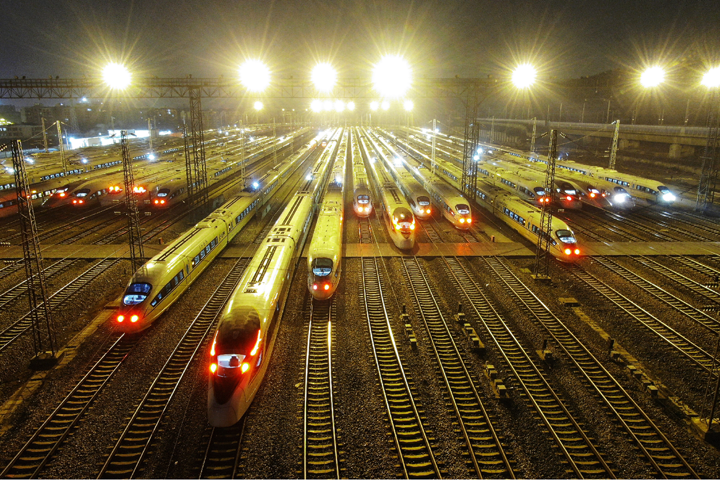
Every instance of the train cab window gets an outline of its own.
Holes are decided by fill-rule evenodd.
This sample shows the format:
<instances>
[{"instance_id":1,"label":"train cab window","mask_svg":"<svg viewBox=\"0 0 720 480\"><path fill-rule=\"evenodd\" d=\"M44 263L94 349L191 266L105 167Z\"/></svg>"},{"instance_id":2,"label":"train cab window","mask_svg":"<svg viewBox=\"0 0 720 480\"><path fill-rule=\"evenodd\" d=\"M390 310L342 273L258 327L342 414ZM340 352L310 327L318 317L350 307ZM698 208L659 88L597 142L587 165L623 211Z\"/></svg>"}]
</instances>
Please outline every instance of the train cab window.
<instances>
[{"instance_id":1,"label":"train cab window","mask_svg":"<svg viewBox=\"0 0 720 480\"><path fill-rule=\"evenodd\" d=\"M418 199L418 204L422 206L426 206L430 205L430 199L426 196L419 196Z\"/></svg>"},{"instance_id":2,"label":"train cab window","mask_svg":"<svg viewBox=\"0 0 720 480\"><path fill-rule=\"evenodd\" d=\"M535 186L534 191L537 196L543 197L546 196L546 192L545 192L544 188L540 187L536 187Z\"/></svg>"},{"instance_id":3,"label":"train cab window","mask_svg":"<svg viewBox=\"0 0 720 480\"><path fill-rule=\"evenodd\" d=\"M127 289L123 298L123 304L127 306L135 305L140 303L144 301L147 297L151 290L151 285L146 283L132 283Z\"/></svg>"},{"instance_id":4,"label":"train cab window","mask_svg":"<svg viewBox=\"0 0 720 480\"><path fill-rule=\"evenodd\" d=\"M312 263L312 270L314 275L323 277L329 275L332 271L333 265L333 261L328 258L315 258Z\"/></svg>"},{"instance_id":5,"label":"train cab window","mask_svg":"<svg viewBox=\"0 0 720 480\"><path fill-rule=\"evenodd\" d=\"M170 191L170 189L168 188L161 188L163 189L159 189L157 196L158 197L167 197Z\"/></svg>"},{"instance_id":6,"label":"train cab window","mask_svg":"<svg viewBox=\"0 0 720 480\"><path fill-rule=\"evenodd\" d=\"M555 232L559 240L563 243L576 243L576 240L573 234L570 230L560 229Z\"/></svg>"},{"instance_id":7,"label":"train cab window","mask_svg":"<svg viewBox=\"0 0 720 480\"><path fill-rule=\"evenodd\" d=\"M576 191L574 187L568 183L562 183L560 186L564 194L571 195L576 195Z\"/></svg>"},{"instance_id":8,"label":"train cab window","mask_svg":"<svg viewBox=\"0 0 720 480\"><path fill-rule=\"evenodd\" d=\"M627 194L627 192L624 188L620 187L614 187L613 189L616 194Z\"/></svg>"},{"instance_id":9,"label":"train cab window","mask_svg":"<svg viewBox=\"0 0 720 480\"><path fill-rule=\"evenodd\" d=\"M458 204L454 207L458 213L462 215L471 214L470 209L468 205L464 204Z\"/></svg>"},{"instance_id":10,"label":"train cab window","mask_svg":"<svg viewBox=\"0 0 720 480\"><path fill-rule=\"evenodd\" d=\"M369 196L367 195L358 195L357 199L359 204L368 204L369 202Z\"/></svg>"},{"instance_id":11,"label":"train cab window","mask_svg":"<svg viewBox=\"0 0 720 480\"><path fill-rule=\"evenodd\" d=\"M83 197L87 196L90 192L92 190L88 189L82 189L78 191L75 194L76 197Z\"/></svg>"}]
</instances>

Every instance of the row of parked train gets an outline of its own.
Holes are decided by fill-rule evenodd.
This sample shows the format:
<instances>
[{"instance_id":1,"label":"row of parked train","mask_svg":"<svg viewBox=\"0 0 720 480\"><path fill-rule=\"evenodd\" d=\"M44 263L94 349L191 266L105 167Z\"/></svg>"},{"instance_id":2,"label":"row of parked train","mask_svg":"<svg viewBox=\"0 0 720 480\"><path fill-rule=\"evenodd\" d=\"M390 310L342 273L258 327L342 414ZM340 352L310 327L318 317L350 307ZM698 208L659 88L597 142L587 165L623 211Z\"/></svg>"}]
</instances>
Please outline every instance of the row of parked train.
<instances>
[{"instance_id":1,"label":"row of parked train","mask_svg":"<svg viewBox=\"0 0 720 480\"><path fill-rule=\"evenodd\" d=\"M257 181L260 187L254 192L245 191L230 200L172 243L138 270L127 287L115 319L116 325L125 332L137 332L146 328L177 300L199 275L295 172L301 181L259 246L220 316L209 351L208 418L212 426L225 427L235 424L249 407L264 377L287 299L294 267L299 262L306 242L310 239L307 258L307 289L316 300L327 300L337 289L342 270L342 246L346 168L349 161L353 180L353 210L358 217L368 217L376 206L395 244L404 249L412 248L417 220L430 218L437 210L457 228L468 229L473 223L469 204L451 180L458 175L456 166L440 163L438 170L447 172L435 174L404 146L394 147L388 138L363 129L339 129L319 136ZM482 205L503 218L511 218L511 226L522 225L525 237L536 240L540 234L534 214L540 210L497 187L488 184L477 190ZM572 233L562 221L555 219L550 235L554 255L566 259L579 254ZM316 210L318 214L314 232L310 232Z\"/></svg>"},{"instance_id":2,"label":"row of parked train","mask_svg":"<svg viewBox=\"0 0 720 480\"><path fill-rule=\"evenodd\" d=\"M668 187L664 182L625 173L612 169L581 164L563 157L556 162L556 194L560 199L574 189L580 202L599 208L626 210L638 206L657 204L668 206L681 206L681 199L675 189ZM480 143L472 156L482 165L500 162L512 165L512 169L529 172L545 174L547 159L534 153ZM438 133L435 138L439 146L435 149L446 159L462 164L462 139ZM427 133L417 129L404 130L409 133L417 143L423 144L425 148L429 150L430 137ZM566 204L559 208L569 208Z\"/></svg>"}]
</instances>

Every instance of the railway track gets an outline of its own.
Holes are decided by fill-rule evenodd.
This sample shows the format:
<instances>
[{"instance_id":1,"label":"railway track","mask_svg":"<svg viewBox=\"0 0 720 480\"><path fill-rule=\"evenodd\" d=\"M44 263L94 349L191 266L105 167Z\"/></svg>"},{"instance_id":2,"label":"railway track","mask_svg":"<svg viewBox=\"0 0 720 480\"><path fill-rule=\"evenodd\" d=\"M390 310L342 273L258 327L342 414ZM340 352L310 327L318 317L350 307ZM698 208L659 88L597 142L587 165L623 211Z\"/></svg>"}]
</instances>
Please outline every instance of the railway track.
<instances>
[{"instance_id":1,"label":"railway track","mask_svg":"<svg viewBox=\"0 0 720 480\"><path fill-rule=\"evenodd\" d=\"M529 313L531 318L550 335L573 365L627 433L629 438L659 477L666 478L698 478L697 474L675 447L592 353L573 334L552 311L541 302L500 259L493 257L483 257L483 262L507 289L508 293Z\"/></svg>"},{"instance_id":2,"label":"railway track","mask_svg":"<svg viewBox=\"0 0 720 480\"><path fill-rule=\"evenodd\" d=\"M429 239L431 243L443 243L444 241L434 225L428 222L424 222L423 225L425 232Z\"/></svg>"},{"instance_id":3,"label":"railway track","mask_svg":"<svg viewBox=\"0 0 720 480\"><path fill-rule=\"evenodd\" d=\"M382 395L388 415L389 423L401 468L403 478L441 478L441 472L423 422L421 410L415 402L413 388L404 368L402 360L395 341L383 294L382 279L376 258L362 258L362 287L361 298L364 305L370 339Z\"/></svg>"},{"instance_id":4,"label":"railway track","mask_svg":"<svg viewBox=\"0 0 720 480\"><path fill-rule=\"evenodd\" d=\"M4 307L25 294L27 287L27 279L0 293L0 308ZM51 278L78 261L77 259L62 259L44 268L45 279L47 280Z\"/></svg>"},{"instance_id":5,"label":"railway track","mask_svg":"<svg viewBox=\"0 0 720 480\"><path fill-rule=\"evenodd\" d=\"M715 308L720 308L720 293L656 261L648 257L642 256L633 256L632 259L647 268L659 274L668 278L676 283L681 285L704 298L706 300L712 302Z\"/></svg>"},{"instance_id":6,"label":"railway track","mask_svg":"<svg viewBox=\"0 0 720 480\"><path fill-rule=\"evenodd\" d=\"M335 301L316 301L310 298L308 333L305 368L303 424L303 478L340 478L340 468L339 453L335 421L335 411L333 393L332 358L333 340L332 321L335 317Z\"/></svg>"},{"instance_id":7,"label":"railway track","mask_svg":"<svg viewBox=\"0 0 720 480\"><path fill-rule=\"evenodd\" d=\"M365 217L359 219L359 235L360 243L364 244L368 244L373 243L373 236L372 227L369 218Z\"/></svg>"},{"instance_id":8,"label":"railway track","mask_svg":"<svg viewBox=\"0 0 720 480\"><path fill-rule=\"evenodd\" d=\"M720 333L720 322L719 320L696 308L679 298L625 267L609 257L593 257L593 260L640 288L677 311L683 314L698 324L706 328L715 333Z\"/></svg>"},{"instance_id":9,"label":"railway track","mask_svg":"<svg viewBox=\"0 0 720 480\"><path fill-rule=\"evenodd\" d=\"M402 257L403 265L409 289L414 301L418 315L423 321L445 385L450 395L453 410L458 420L458 426L469 455L474 476L485 478L514 478L514 473L508 456L484 406L473 377L466 364L438 304L427 278L417 258Z\"/></svg>"},{"instance_id":10,"label":"railway track","mask_svg":"<svg viewBox=\"0 0 720 480\"><path fill-rule=\"evenodd\" d=\"M120 259L105 259L97 263L74 279L53 294L48 299L51 311L56 309L71 298L104 271L120 262ZM24 333L32 327L32 312L28 312L0 333L0 354Z\"/></svg>"},{"instance_id":11,"label":"railway track","mask_svg":"<svg viewBox=\"0 0 720 480\"><path fill-rule=\"evenodd\" d=\"M615 478L615 474L604 458L565 405L565 403L547 382L544 374L535 363L499 313L469 272L459 259L445 257L448 276L465 299L475 315L477 321L481 323L495 345L534 409L570 467L572 476L576 478Z\"/></svg>"},{"instance_id":12,"label":"railway track","mask_svg":"<svg viewBox=\"0 0 720 480\"><path fill-rule=\"evenodd\" d=\"M227 428L211 428L208 442L205 452L200 470L199 478L226 479L236 478L240 457L245 425L247 416L243 416L237 424Z\"/></svg>"},{"instance_id":13,"label":"railway track","mask_svg":"<svg viewBox=\"0 0 720 480\"><path fill-rule=\"evenodd\" d=\"M672 260L685 266L712 279L713 286L717 287L720 280L720 270L698 261L693 258L682 256L670 257Z\"/></svg>"},{"instance_id":14,"label":"railway track","mask_svg":"<svg viewBox=\"0 0 720 480\"><path fill-rule=\"evenodd\" d=\"M106 460L99 473L98 478L128 478L136 477L142 467L142 462L145 457L166 410L191 363L198 353L215 324L222 309L241 277L249 260L239 259L195 318L140 402Z\"/></svg>"},{"instance_id":15,"label":"railway track","mask_svg":"<svg viewBox=\"0 0 720 480\"><path fill-rule=\"evenodd\" d=\"M100 392L120 366L137 342L139 337L131 337L120 335L114 339L113 343L103 356L92 366L88 372L35 432L0 474L1 478L37 478L40 472L59 448Z\"/></svg>"},{"instance_id":16,"label":"railway track","mask_svg":"<svg viewBox=\"0 0 720 480\"><path fill-rule=\"evenodd\" d=\"M684 225L690 228L697 229L703 231L704 233L712 235L716 237L720 237L720 229L711 227L707 225L700 223L700 220L707 220L700 216L690 216L694 220L691 222L681 217L689 214L682 214L679 212L673 212L661 211L657 212L660 216L672 222L676 222Z\"/></svg>"}]
</instances>

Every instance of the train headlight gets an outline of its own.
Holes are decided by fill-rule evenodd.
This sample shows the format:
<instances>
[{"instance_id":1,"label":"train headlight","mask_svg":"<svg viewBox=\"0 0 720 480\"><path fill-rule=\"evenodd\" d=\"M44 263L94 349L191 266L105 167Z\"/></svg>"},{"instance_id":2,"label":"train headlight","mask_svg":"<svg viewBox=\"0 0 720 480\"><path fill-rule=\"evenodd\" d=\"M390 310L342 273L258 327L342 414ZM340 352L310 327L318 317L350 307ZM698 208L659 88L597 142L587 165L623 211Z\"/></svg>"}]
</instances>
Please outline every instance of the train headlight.
<instances>
[{"instance_id":1,"label":"train headlight","mask_svg":"<svg viewBox=\"0 0 720 480\"><path fill-rule=\"evenodd\" d=\"M590 196L591 198L595 198L596 194L592 192L591 191Z\"/></svg>"},{"instance_id":2,"label":"train headlight","mask_svg":"<svg viewBox=\"0 0 720 480\"><path fill-rule=\"evenodd\" d=\"M161 204L165 204L165 200L161 200L160 202Z\"/></svg>"},{"instance_id":3,"label":"train headlight","mask_svg":"<svg viewBox=\"0 0 720 480\"><path fill-rule=\"evenodd\" d=\"M217 371L218 365L216 363L212 363L210 366L210 370L213 374Z\"/></svg>"},{"instance_id":4,"label":"train headlight","mask_svg":"<svg viewBox=\"0 0 720 480\"><path fill-rule=\"evenodd\" d=\"M314 289L312 290L317 290L318 288L317 284L313 284L312 288Z\"/></svg>"},{"instance_id":5,"label":"train headlight","mask_svg":"<svg viewBox=\"0 0 720 480\"><path fill-rule=\"evenodd\" d=\"M133 315L130 317L130 321L133 323L135 323L139 320L139 316L137 315Z\"/></svg>"},{"instance_id":6,"label":"train headlight","mask_svg":"<svg viewBox=\"0 0 720 480\"><path fill-rule=\"evenodd\" d=\"M154 202L156 205L159 204L159 200L155 199L157 200L154 200Z\"/></svg>"},{"instance_id":7,"label":"train headlight","mask_svg":"<svg viewBox=\"0 0 720 480\"><path fill-rule=\"evenodd\" d=\"M431 214L431 209L427 209L426 212L427 214Z\"/></svg>"},{"instance_id":8,"label":"train headlight","mask_svg":"<svg viewBox=\"0 0 720 480\"><path fill-rule=\"evenodd\" d=\"M662 197L663 201L668 202L673 202L676 200L676 196L674 194L670 193L664 193Z\"/></svg>"},{"instance_id":9,"label":"train headlight","mask_svg":"<svg viewBox=\"0 0 720 480\"><path fill-rule=\"evenodd\" d=\"M572 197L568 195L567 197L566 197L568 201L572 201Z\"/></svg>"},{"instance_id":10,"label":"train headlight","mask_svg":"<svg viewBox=\"0 0 720 480\"><path fill-rule=\"evenodd\" d=\"M330 288L330 284L325 284L324 286L324 290L328 291Z\"/></svg>"},{"instance_id":11,"label":"train headlight","mask_svg":"<svg viewBox=\"0 0 720 480\"><path fill-rule=\"evenodd\" d=\"M245 362L241 364L241 372L244 373L248 371L250 366L249 363Z\"/></svg>"},{"instance_id":12,"label":"train headlight","mask_svg":"<svg viewBox=\"0 0 720 480\"><path fill-rule=\"evenodd\" d=\"M58 195L61 197L65 197L66 195L66 193L64 192L62 192Z\"/></svg>"},{"instance_id":13,"label":"train headlight","mask_svg":"<svg viewBox=\"0 0 720 480\"><path fill-rule=\"evenodd\" d=\"M117 317L117 321L120 323L122 323L123 322L125 318L124 315L118 315Z\"/></svg>"},{"instance_id":14,"label":"train headlight","mask_svg":"<svg viewBox=\"0 0 720 480\"><path fill-rule=\"evenodd\" d=\"M570 255L572 252L573 251L569 248L566 248L564 251L565 254Z\"/></svg>"},{"instance_id":15,"label":"train headlight","mask_svg":"<svg viewBox=\"0 0 720 480\"><path fill-rule=\"evenodd\" d=\"M77 204L77 200L73 200L73 204Z\"/></svg>"},{"instance_id":16,"label":"train headlight","mask_svg":"<svg viewBox=\"0 0 720 480\"><path fill-rule=\"evenodd\" d=\"M577 247L574 251L575 254L578 255L580 254L580 249L577 249Z\"/></svg>"},{"instance_id":17,"label":"train headlight","mask_svg":"<svg viewBox=\"0 0 720 480\"><path fill-rule=\"evenodd\" d=\"M79 204L83 204L84 202L84 200L79 200L78 202Z\"/></svg>"},{"instance_id":18,"label":"train headlight","mask_svg":"<svg viewBox=\"0 0 720 480\"><path fill-rule=\"evenodd\" d=\"M627 195L625 194L617 194L619 195L615 195L614 200L619 203L623 203L626 199Z\"/></svg>"},{"instance_id":19,"label":"train headlight","mask_svg":"<svg viewBox=\"0 0 720 480\"><path fill-rule=\"evenodd\" d=\"M469 218L465 221L469 224L473 221L471 220L473 219Z\"/></svg>"},{"instance_id":20,"label":"train headlight","mask_svg":"<svg viewBox=\"0 0 720 480\"><path fill-rule=\"evenodd\" d=\"M464 218L460 218L459 221L461 223L465 223L465 219Z\"/></svg>"}]
</instances>

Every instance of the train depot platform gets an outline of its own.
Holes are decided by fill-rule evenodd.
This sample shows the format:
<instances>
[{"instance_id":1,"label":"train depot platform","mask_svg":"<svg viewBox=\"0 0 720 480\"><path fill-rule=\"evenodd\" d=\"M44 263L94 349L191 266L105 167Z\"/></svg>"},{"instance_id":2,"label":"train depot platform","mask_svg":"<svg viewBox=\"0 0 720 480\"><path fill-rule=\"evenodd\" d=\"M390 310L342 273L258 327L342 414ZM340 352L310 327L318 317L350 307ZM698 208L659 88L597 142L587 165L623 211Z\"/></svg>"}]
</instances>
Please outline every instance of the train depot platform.
<instances>
[{"instance_id":1,"label":"train depot platform","mask_svg":"<svg viewBox=\"0 0 720 480\"><path fill-rule=\"evenodd\" d=\"M687 256L720 255L720 242L587 242L580 245L583 256ZM529 257L534 256L534 249L523 243L511 242L480 242L478 243L447 243L441 244L419 243L410 254L422 257L457 256L488 256ZM129 249L127 245L42 245L42 256L46 259L77 258L93 259L110 258L127 258ZM408 255L389 243L376 244L361 244L353 243L344 245L343 250L344 257L351 258L379 256L384 257L396 257ZM251 257L257 244L245 244L228 246L221 254L220 258L230 258ZM0 260L10 261L23 258L23 251L20 246L0 247ZM147 244L144 248L145 257L149 258L160 252L167 245Z\"/></svg>"}]
</instances>

